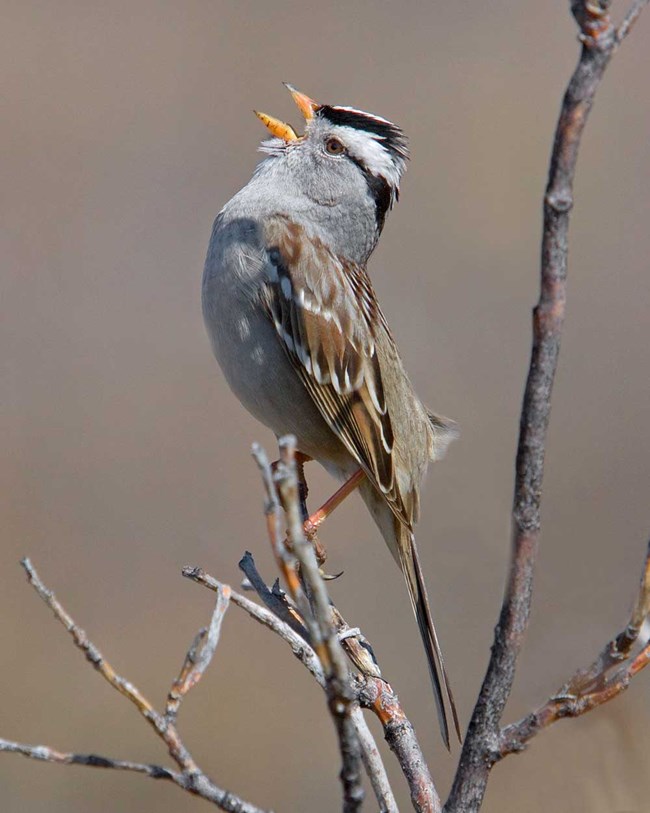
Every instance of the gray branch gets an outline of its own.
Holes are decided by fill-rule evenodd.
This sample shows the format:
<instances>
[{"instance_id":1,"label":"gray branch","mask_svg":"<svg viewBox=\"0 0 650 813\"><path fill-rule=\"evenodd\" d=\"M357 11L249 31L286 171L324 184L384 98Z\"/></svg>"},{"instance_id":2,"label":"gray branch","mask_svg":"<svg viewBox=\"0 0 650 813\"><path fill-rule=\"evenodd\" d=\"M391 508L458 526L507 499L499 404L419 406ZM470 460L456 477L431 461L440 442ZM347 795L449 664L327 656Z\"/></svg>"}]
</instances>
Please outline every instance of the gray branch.
<instances>
[{"instance_id":1,"label":"gray branch","mask_svg":"<svg viewBox=\"0 0 650 813\"><path fill-rule=\"evenodd\" d=\"M231 590L228 585L223 585L221 590L217 594L216 602L209 627L201 629L195 638L187 653L179 675L174 681L169 692L165 712L167 722L175 723L181 703L186 694L199 682L209 665L214 655L219 641L222 623L230 602Z\"/></svg>"},{"instance_id":2,"label":"gray branch","mask_svg":"<svg viewBox=\"0 0 650 813\"><path fill-rule=\"evenodd\" d=\"M500 735L499 758L524 750L530 740L544 729L561 719L580 716L609 701L627 689L632 678L650 663L650 641L644 640L640 645L638 653L632 658L633 651L638 644L642 629L650 610L650 543L647 550L644 569L636 602L626 627L606 645L588 668L579 670L550 698L540 707L517 722L503 728Z\"/></svg>"},{"instance_id":3,"label":"gray branch","mask_svg":"<svg viewBox=\"0 0 650 813\"><path fill-rule=\"evenodd\" d=\"M556 130L544 203L539 302L533 312L533 345L521 413L512 514L513 524L513 552L501 613L496 627L490 661L469 726L450 796L445 806L446 813L476 812L481 806L491 768L500 757L501 718L513 684L516 663L529 621L535 564L537 557L541 522L540 511L547 431L550 417L552 388L556 372L565 313L569 217L573 204L573 184L581 139L598 87L611 58L640 12L643 3L636 2L618 32L609 16L610 0L572 0L571 9L580 29L581 55L565 94Z\"/></svg>"},{"instance_id":4,"label":"gray branch","mask_svg":"<svg viewBox=\"0 0 650 813\"><path fill-rule=\"evenodd\" d=\"M241 608L257 621L275 633L290 646L293 654L311 673L322 688L327 689L325 674L319 658L309 643L288 624L281 620L271 611L259 605L235 591L231 591L231 602ZM397 805L377 746L359 707L355 704L349 713L361 748L361 758L379 804L381 813L398 813ZM183 569L183 575L212 590L218 591L223 588L219 582L199 567L188 567ZM246 570L252 569L257 573L252 557ZM268 590L265 584L261 589Z\"/></svg>"},{"instance_id":5,"label":"gray branch","mask_svg":"<svg viewBox=\"0 0 650 813\"><path fill-rule=\"evenodd\" d=\"M44 585L28 558L21 561L29 581L39 595L70 634L75 644L91 664L113 688L130 700L164 743L171 757L180 768L179 772L156 766L149 766L123 760L114 760L93 755L66 754L44 746L32 746L1 740L0 750L60 764L73 764L136 771L152 777L168 779L189 792L211 802L220 809L229 813L266 813L262 809L219 787L200 769L181 739L172 719L159 713L137 687L118 674L58 601L54 593ZM224 591L216 606L211 624L212 635L207 634L205 643L200 644L201 634L196 638L191 648L204 647L194 663L193 656L188 652L181 675L185 672L184 685L179 696L179 700L198 680L210 661L218 640L218 629L228 602L229 589Z\"/></svg>"},{"instance_id":6,"label":"gray branch","mask_svg":"<svg viewBox=\"0 0 650 813\"><path fill-rule=\"evenodd\" d=\"M273 473L267 458L260 446L254 448L254 456L261 471L267 494L267 516L271 543L297 609L309 633L311 643L319 658L324 669L328 707L336 728L342 761L340 776L343 792L343 813L357 813L363 801L364 794L361 778L361 751L356 729L351 718L351 711L355 700L346 659L333 624L329 600L312 545L305 538L300 509L297 474L295 460L295 438L282 438L279 443L281 458ZM282 530L282 506L286 512L289 526L287 545ZM300 569L300 577L292 560L294 555Z\"/></svg>"},{"instance_id":7,"label":"gray branch","mask_svg":"<svg viewBox=\"0 0 650 813\"><path fill-rule=\"evenodd\" d=\"M371 647L361 634L351 630L329 598L312 549L304 537L295 469L293 465L294 441L280 440L280 458L273 474L266 455L258 445L254 447L253 454L261 471L267 494L266 508L268 532L276 560L294 600L296 609L309 630L309 639L323 664L330 664L330 672L338 683L331 681L328 689L340 703L339 692L341 685L346 693L342 708L355 695L343 681L347 680L348 668L341 651L340 640L349 658L360 673L356 680L356 695L359 702L374 713L382 724L386 740L397 758L409 788L414 809L420 813L440 813L441 804L413 727L404 712L397 696L388 683L383 680ZM252 584L258 585L260 596L265 603L268 599L268 588L263 584L252 563L248 561L245 570ZM286 511L289 522L289 540L283 538L280 504ZM300 578L291 551L299 558L303 550L308 558L306 569L300 561ZM338 728L340 722L335 719L340 742L350 743L350 733ZM336 657L336 675L331 665ZM279 495L274 491L277 480Z\"/></svg>"},{"instance_id":8,"label":"gray branch","mask_svg":"<svg viewBox=\"0 0 650 813\"><path fill-rule=\"evenodd\" d=\"M267 586L248 553L239 564L265 606L261 606L196 568L185 568L184 575L218 593L210 624L196 635L168 695L164 714L157 711L137 687L117 673L41 580L28 558L22 561L28 580L97 672L135 707L165 745L178 769L97 755L57 751L49 746L32 745L0 739L0 751L52 763L129 771L170 782L230 813L262 813L266 811L217 786L198 766L177 732L176 720L183 698L199 682L214 657L224 616L231 602L279 636L324 689L339 741L344 813L357 813L363 800L360 765L364 766L382 813L397 813L397 807L380 754L360 709L370 708L381 722L387 743L396 756L409 786L413 808L420 813L440 813L442 807L414 731L391 686L383 680L371 648L358 631L350 629L329 599L312 547L305 537L300 510L294 440L286 438L280 442L281 460L273 472L260 446L253 450L267 491L266 518L269 540L289 594ZM650 545L638 597L626 628L608 643L588 668L577 672L552 698L517 722L502 728L501 720L513 683L517 659L528 624L541 523L540 512L546 439L565 311L569 217L573 204L573 184L582 134L601 80L614 53L628 35L648 0L635 0L617 29L610 18L611 0L569 0L582 44L580 59L566 90L556 130L545 196L539 300L533 312L533 343L521 414L512 512L513 546L505 593L487 671L472 715L445 813L472 813L480 809L492 766L507 755L521 751L535 735L559 719L580 715L612 699L626 689L633 677L650 663L650 642L641 635L650 607ZM284 508L289 526L288 538L283 531ZM346 654L357 671L352 677Z\"/></svg>"}]
</instances>

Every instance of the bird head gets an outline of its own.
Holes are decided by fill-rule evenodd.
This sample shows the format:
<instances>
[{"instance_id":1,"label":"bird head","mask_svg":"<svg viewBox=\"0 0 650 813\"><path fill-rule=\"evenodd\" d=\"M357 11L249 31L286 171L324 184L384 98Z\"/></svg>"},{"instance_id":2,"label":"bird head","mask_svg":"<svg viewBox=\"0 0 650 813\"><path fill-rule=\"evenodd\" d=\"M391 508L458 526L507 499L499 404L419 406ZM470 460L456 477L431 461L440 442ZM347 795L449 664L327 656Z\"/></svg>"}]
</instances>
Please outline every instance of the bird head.
<instances>
[{"instance_id":1,"label":"bird head","mask_svg":"<svg viewBox=\"0 0 650 813\"><path fill-rule=\"evenodd\" d=\"M286 160L294 169L295 173L303 173L306 181L318 183L325 198L329 195L333 204L343 189L365 186L376 207L377 228L380 232L387 212L398 199L400 179L405 170L408 153L407 140L399 127L382 117L347 106L337 106L318 103L289 84L285 84L305 120L304 135L298 135L291 125L269 115L254 111L274 137L261 145L261 150L269 155Z\"/></svg>"}]
</instances>

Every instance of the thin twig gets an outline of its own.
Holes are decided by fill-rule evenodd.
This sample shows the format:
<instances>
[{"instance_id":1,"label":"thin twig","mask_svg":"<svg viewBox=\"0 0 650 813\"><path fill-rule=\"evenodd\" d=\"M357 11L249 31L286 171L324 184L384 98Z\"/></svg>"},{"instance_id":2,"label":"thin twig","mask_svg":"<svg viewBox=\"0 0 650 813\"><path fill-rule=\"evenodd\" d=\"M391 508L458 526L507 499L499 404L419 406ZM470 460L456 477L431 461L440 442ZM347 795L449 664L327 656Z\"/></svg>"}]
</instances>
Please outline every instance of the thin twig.
<instances>
[{"instance_id":1,"label":"thin twig","mask_svg":"<svg viewBox=\"0 0 650 813\"><path fill-rule=\"evenodd\" d=\"M342 644L351 660L360 673L357 684L360 699L378 718L382 725L387 742L395 754L408 784L414 809L420 813L437 813L442 807L414 730L403 710L397 696L388 684L380 680L381 674L371 647L362 635L349 636L350 628L334 605L329 601L310 545L303 543L313 561L308 587L315 583L316 589L324 593L327 603L321 598L321 612L316 614L327 620L325 632L337 652L340 648L339 639L343 633L344 637ZM295 576L295 565L285 546L280 515L280 503L284 504L289 519L291 544L294 544L292 534L304 537L302 523L295 492L286 491L278 497L274 492L274 481L266 454L259 446L253 446L253 455L259 465L267 491L266 511L268 532L276 535L271 541L281 572L289 571L288 585L301 613L308 618L311 614L299 579ZM310 628L310 639L316 648L321 660L327 663L332 657L323 640L323 630ZM281 460L276 466L275 480L287 475L282 467L287 465L287 454L292 454L281 440ZM364 680L368 681L367 692L363 692ZM338 668L344 673L345 667L342 662Z\"/></svg>"},{"instance_id":2,"label":"thin twig","mask_svg":"<svg viewBox=\"0 0 650 813\"><path fill-rule=\"evenodd\" d=\"M630 660L631 652L638 640L641 630L650 610L650 543L646 555L645 565L635 605L625 629L605 645L599 655L587 669L580 670L552 697L540 707L519 721L503 728L500 739L500 757L522 751L530 740L544 729L560 719L579 716L609 701L628 688L631 678L648 665L650 658L650 643L645 642L637 656Z\"/></svg>"},{"instance_id":3,"label":"thin twig","mask_svg":"<svg viewBox=\"0 0 650 813\"><path fill-rule=\"evenodd\" d=\"M270 629L289 645L293 653L313 675L322 688L326 690L326 681L321 663L312 647L286 623L278 618L269 610L260 606L236 591L231 592L231 602L241 608L257 621ZM382 813L397 813L398 808L377 746L359 708L355 704L350 713L361 747L361 757ZM184 576L214 591L221 589L221 584L199 567L187 567L182 570Z\"/></svg>"},{"instance_id":4,"label":"thin twig","mask_svg":"<svg viewBox=\"0 0 650 813\"><path fill-rule=\"evenodd\" d=\"M273 473L264 452L257 446L252 451L261 471L267 493L267 524L271 544L293 600L308 629L311 642L323 666L325 675L328 706L338 735L342 764L340 775L343 791L343 813L355 813L361 806L364 796L361 778L361 752L355 727L350 719L350 711L354 702L354 694L350 682L348 665L332 621L330 603L312 545L307 541L303 529L295 456L295 438L287 437L279 440L281 458ZM300 578L285 542L281 529L280 502L286 512L289 528L288 534L291 550L300 567ZM301 579L309 593L309 599L302 588Z\"/></svg>"},{"instance_id":5,"label":"thin twig","mask_svg":"<svg viewBox=\"0 0 650 813\"><path fill-rule=\"evenodd\" d=\"M379 813L400 813L378 748L374 738L359 706L355 704L351 709L350 716L359 741L362 761L376 798L379 804Z\"/></svg>"},{"instance_id":6,"label":"thin twig","mask_svg":"<svg viewBox=\"0 0 650 813\"><path fill-rule=\"evenodd\" d=\"M578 671L564 688L564 694L578 694L588 692L597 687L608 671L628 658L632 649L638 641L641 629L650 612L650 541L647 548L644 566L636 601L625 629L605 646L597 658L588 669Z\"/></svg>"},{"instance_id":7,"label":"thin twig","mask_svg":"<svg viewBox=\"0 0 650 813\"><path fill-rule=\"evenodd\" d=\"M199 768L182 741L174 724L159 713L134 685L118 674L58 601L54 593L45 586L29 559L25 558L21 563L26 571L29 582L70 634L75 644L84 654L87 659L112 687L131 701L165 744L170 755L181 769L179 773L162 768L166 773L158 778L168 778L186 790L211 802L228 813L265 813L262 809L219 787ZM0 750L11 751L35 758L66 764L70 763L99 767L116 767L126 770L140 770L134 766L139 764L120 760L114 764L99 757L76 755L67 755L44 746L33 746L8 743L16 748L5 747ZM143 769L138 772L153 776L156 766L151 766L151 771Z\"/></svg>"},{"instance_id":8,"label":"thin twig","mask_svg":"<svg viewBox=\"0 0 650 813\"><path fill-rule=\"evenodd\" d=\"M617 43L620 44L630 32L640 15L644 7L650 0L636 0L626 15L623 21L617 30L616 35Z\"/></svg>"},{"instance_id":9,"label":"thin twig","mask_svg":"<svg viewBox=\"0 0 650 813\"><path fill-rule=\"evenodd\" d=\"M267 526L267 533L277 565L294 601L302 603L298 608L302 617L309 614L309 608L303 593L301 584L296 571L294 558L289 552L286 545L282 525L282 510L273 478L272 468L265 451L259 444L253 444L252 455L258 466L265 487L266 499L264 509Z\"/></svg>"},{"instance_id":10,"label":"thin twig","mask_svg":"<svg viewBox=\"0 0 650 813\"><path fill-rule=\"evenodd\" d=\"M354 698L350 686L348 665L332 618L331 605L312 545L308 542L304 533L299 501L298 485L295 461L295 437L286 437L279 440L281 462L276 471L274 478L285 508L289 525L289 538L293 552L299 564L301 578L308 587L310 592L313 623L311 633L323 645L325 658L321 657L331 670L332 689L335 693L334 702L344 707Z\"/></svg>"},{"instance_id":11,"label":"thin twig","mask_svg":"<svg viewBox=\"0 0 650 813\"><path fill-rule=\"evenodd\" d=\"M217 594L217 598L209 627L201 630L197 635L188 651L179 675L174 681L169 692L165 712L165 717L168 722L175 723L182 700L187 693L199 682L209 665L213 657L219 641L222 623L230 601L231 588L227 585L223 585L221 590Z\"/></svg>"},{"instance_id":12,"label":"thin twig","mask_svg":"<svg viewBox=\"0 0 650 813\"><path fill-rule=\"evenodd\" d=\"M155 779L165 779L170 780L182 786L182 774L159 765L142 763L110 758L94 754L83 754L59 751L44 745L31 745L0 739L0 752L15 753L36 760L65 765L76 765L130 771L144 774Z\"/></svg>"},{"instance_id":13,"label":"thin twig","mask_svg":"<svg viewBox=\"0 0 650 813\"><path fill-rule=\"evenodd\" d=\"M262 607L236 591L231 590L231 602L241 608L257 621L275 633L291 647L293 653L308 669L316 679L320 686L325 688L325 678L321 663L313 649L304 639L287 624L266 608ZM213 591L219 591L223 584L199 567L185 567L182 572L184 576L204 586Z\"/></svg>"},{"instance_id":14,"label":"thin twig","mask_svg":"<svg viewBox=\"0 0 650 813\"><path fill-rule=\"evenodd\" d=\"M650 663L650 643L646 645L632 661L612 672L604 681L600 688L584 694L563 694L562 690L539 708L521 720L504 728L500 742L499 759L513 753L521 752L533 737L558 720L580 716L612 700L628 688L632 678Z\"/></svg>"},{"instance_id":15,"label":"thin twig","mask_svg":"<svg viewBox=\"0 0 650 813\"><path fill-rule=\"evenodd\" d=\"M30 583L39 595L70 634L76 646L82 651L89 662L113 688L126 697L134 704L142 716L157 730L156 721L156 713L152 705L140 692L135 686L115 672L112 667L103 657L101 653L88 638L84 630L78 626L58 601L52 591L45 587L38 575L29 558L23 558L21 562Z\"/></svg>"},{"instance_id":16,"label":"thin twig","mask_svg":"<svg viewBox=\"0 0 650 813\"><path fill-rule=\"evenodd\" d=\"M281 460L274 477L287 515L289 526L289 537L293 552L300 566L300 576L309 591L313 622L310 626L311 637L316 641L315 630L328 658L324 662L321 653L317 650L325 669L327 687L328 705L337 730L342 761L341 776L344 798L343 813L353 813L361 807L364 795L361 779L361 752L356 730L351 718L355 695L351 685L348 664L333 622L329 597L321 574L313 547L304 535L295 458L295 437L286 437L279 440Z\"/></svg>"},{"instance_id":17,"label":"thin twig","mask_svg":"<svg viewBox=\"0 0 650 813\"><path fill-rule=\"evenodd\" d=\"M564 97L556 132L544 203L544 219L541 258L541 287L539 301L533 313L533 346L521 414L513 505L513 552L502 609L496 628L490 661L470 723L452 789L445 808L448 813L479 810L482 802L490 770L499 756L500 720L513 684L516 662L529 621L534 568L537 556L540 528L540 509L546 439L550 413L552 388L557 366L565 310L569 215L573 202L572 189L581 137L601 79L618 43L615 30L608 13L609 1L572 0L571 8L580 28L581 55Z\"/></svg>"},{"instance_id":18,"label":"thin twig","mask_svg":"<svg viewBox=\"0 0 650 813\"><path fill-rule=\"evenodd\" d=\"M246 576L252 588L270 611L287 624L309 643L309 633L295 609L287 603L285 596L280 594L280 590L269 589L258 571L251 553L247 550L239 563L239 567Z\"/></svg>"},{"instance_id":19,"label":"thin twig","mask_svg":"<svg viewBox=\"0 0 650 813\"><path fill-rule=\"evenodd\" d=\"M229 792L218 788L200 772L196 774L174 771L162 766L109 758L94 754L83 754L58 751L47 746L26 744L0 739L0 752L13 753L37 760L62 765L73 765L136 772L154 779L161 779L171 781L183 790L210 802L220 809L237 813L266 813L263 810L243 801Z\"/></svg>"}]
</instances>

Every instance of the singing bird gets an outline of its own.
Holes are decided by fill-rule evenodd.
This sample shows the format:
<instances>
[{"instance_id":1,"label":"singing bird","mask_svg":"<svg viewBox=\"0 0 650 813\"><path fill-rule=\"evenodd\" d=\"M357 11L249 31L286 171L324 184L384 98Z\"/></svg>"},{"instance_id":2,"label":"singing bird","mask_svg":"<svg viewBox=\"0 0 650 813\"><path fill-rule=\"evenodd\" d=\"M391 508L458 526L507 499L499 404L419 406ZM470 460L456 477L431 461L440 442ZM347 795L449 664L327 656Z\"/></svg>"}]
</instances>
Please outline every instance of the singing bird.
<instances>
[{"instance_id":1,"label":"singing bird","mask_svg":"<svg viewBox=\"0 0 650 813\"><path fill-rule=\"evenodd\" d=\"M428 410L414 392L367 272L367 262L382 232L386 215L398 199L400 182L409 153L403 130L384 118L351 107L320 104L287 85L306 122L304 135L298 136L291 126L266 114L256 113L273 136L259 147L265 156L250 180L223 208L215 220L205 266L202 289L203 312L213 351L230 386L243 405L278 436L294 434L300 453L319 462L343 483L338 500L357 487L405 578L428 661L442 736L449 748L448 704L460 739L458 719L430 609L412 527L418 518L420 484L430 462L441 458L457 432L455 423Z\"/></svg>"}]
</instances>

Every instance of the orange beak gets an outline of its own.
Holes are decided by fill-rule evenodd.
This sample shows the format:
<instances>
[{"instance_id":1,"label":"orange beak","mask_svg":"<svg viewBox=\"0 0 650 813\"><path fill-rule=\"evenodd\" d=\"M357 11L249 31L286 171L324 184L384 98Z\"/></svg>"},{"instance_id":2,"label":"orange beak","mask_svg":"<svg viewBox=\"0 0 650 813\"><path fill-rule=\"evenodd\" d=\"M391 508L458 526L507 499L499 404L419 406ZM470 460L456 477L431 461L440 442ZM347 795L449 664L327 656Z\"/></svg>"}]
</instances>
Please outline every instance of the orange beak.
<instances>
[{"instance_id":1,"label":"orange beak","mask_svg":"<svg viewBox=\"0 0 650 813\"><path fill-rule=\"evenodd\" d=\"M297 140L298 136L292 126L276 118L262 112L254 111L257 116L274 136L288 142ZM312 119L319 105L309 97L295 89L291 84L284 83L291 94L294 101L298 107L306 121Z\"/></svg>"},{"instance_id":2,"label":"orange beak","mask_svg":"<svg viewBox=\"0 0 650 813\"><path fill-rule=\"evenodd\" d=\"M306 121L311 120L319 106L317 103L305 94L300 92L294 87L288 83L285 82L284 84L291 94L294 101L303 115Z\"/></svg>"},{"instance_id":3,"label":"orange beak","mask_svg":"<svg viewBox=\"0 0 650 813\"><path fill-rule=\"evenodd\" d=\"M258 117L271 133L274 136L288 142L297 140L298 136L290 125L274 117L258 111L254 111L256 116Z\"/></svg>"}]
</instances>

